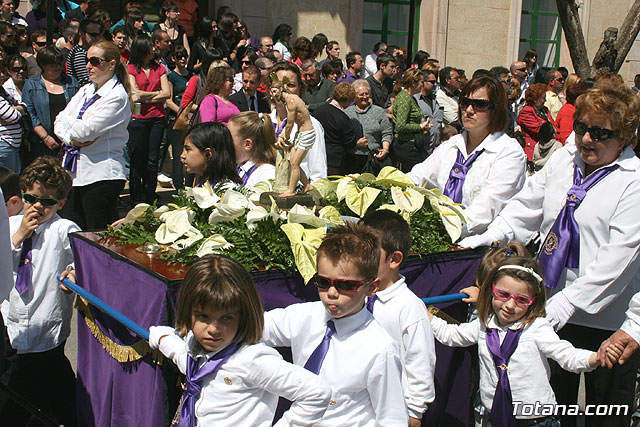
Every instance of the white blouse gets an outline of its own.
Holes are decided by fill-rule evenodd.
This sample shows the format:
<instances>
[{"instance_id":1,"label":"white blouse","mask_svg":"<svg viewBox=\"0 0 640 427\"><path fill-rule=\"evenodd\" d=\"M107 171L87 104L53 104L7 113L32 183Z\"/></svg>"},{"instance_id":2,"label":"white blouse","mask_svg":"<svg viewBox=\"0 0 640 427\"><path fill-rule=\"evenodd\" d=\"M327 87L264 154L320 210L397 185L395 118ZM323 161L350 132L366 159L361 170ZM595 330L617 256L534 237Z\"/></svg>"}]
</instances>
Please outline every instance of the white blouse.
<instances>
[{"instance_id":1,"label":"white blouse","mask_svg":"<svg viewBox=\"0 0 640 427\"><path fill-rule=\"evenodd\" d=\"M129 136L127 127L132 114L128 96L124 87L115 75L96 92L101 96L86 111L81 119L77 118L83 104L93 96L95 92L95 84L90 83L82 87L72 98L63 111L59 113L54 122L54 132L64 144L70 146L72 140L79 142L86 142L93 141L91 145L80 148L76 172L71 173L74 186L83 186L103 180L125 180L126 176L124 156L123 150Z\"/></svg>"},{"instance_id":2,"label":"white blouse","mask_svg":"<svg viewBox=\"0 0 640 427\"><path fill-rule=\"evenodd\" d=\"M277 351L259 343L254 345L243 345L222 365L216 373L204 378L201 384L201 391L195 403L196 426L242 426L271 427L279 395L295 402L275 426L291 426L313 425L320 420L329 404L330 396L330 389L321 383L319 377L303 368L284 361ZM186 373L187 357L190 353L199 363L203 363L215 354L201 351L191 331L184 340L175 334L168 335L160 342L159 349L163 354L174 362L182 373ZM158 335L164 335L169 328L164 327L151 327L150 343L159 339Z\"/></svg>"},{"instance_id":3,"label":"white blouse","mask_svg":"<svg viewBox=\"0 0 640 427\"><path fill-rule=\"evenodd\" d=\"M267 163L264 163L259 166L252 172L244 186L249 187L254 186L261 182L269 182L269 180L275 179L275 166ZM241 179L254 165L253 161L249 160L242 164L239 168L239 175Z\"/></svg>"},{"instance_id":4,"label":"white blouse","mask_svg":"<svg viewBox=\"0 0 640 427\"><path fill-rule=\"evenodd\" d=\"M621 155L612 163L620 166L591 188L575 212L575 219L579 225L580 237L580 249L579 268L566 269L560 277L556 293L570 304L575 311L568 323L608 330L618 330L625 318L624 313L633 295L638 291L640 262L640 222L637 217L640 204L640 160L635 155L631 147L626 147ZM584 175L584 162L572 143L554 152L544 168L530 177L522 191L511 200L488 230L488 234L510 241L526 242L539 231L543 240L550 230L565 202L567 193L573 184L574 161Z\"/></svg>"},{"instance_id":5,"label":"white blouse","mask_svg":"<svg viewBox=\"0 0 640 427\"><path fill-rule=\"evenodd\" d=\"M524 186L526 175L526 155L516 140L507 136L504 132L490 134L473 152L466 156L466 131L442 143L425 161L416 165L408 174L414 183L421 186L426 183L428 188L438 187L443 192L449 178L450 172L457 158L458 149L466 159L475 152L485 149L470 166L462 190L462 202L468 221L466 226L469 234L478 234L484 232L506 204Z\"/></svg>"},{"instance_id":6,"label":"white blouse","mask_svg":"<svg viewBox=\"0 0 640 427\"><path fill-rule=\"evenodd\" d=\"M528 404L538 402L542 405L552 405L556 403L555 396L549 382L550 371L547 358L554 359L563 369L576 373L594 370L589 366L588 359L593 352L575 348L568 341L560 339L551 326L544 318L537 318L523 330L516 349L509 360L507 372L513 400ZM436 339L443 344L454 347L466 347L478 343L478 355L480 366L480 396L484 407L491 410L498 381L497 369L486 343L486 328L497 329L501 344L509 328L516 329L521 328L521 323L504 326L497 325L493 316L488 321L488 326L484 326L477 317L473 322L457 325L449 324L441 318L433 317L431 322ZM539 417L539 415L526 415L518 414L515 418L522 419Z\"/></svg>"}]
</instances>

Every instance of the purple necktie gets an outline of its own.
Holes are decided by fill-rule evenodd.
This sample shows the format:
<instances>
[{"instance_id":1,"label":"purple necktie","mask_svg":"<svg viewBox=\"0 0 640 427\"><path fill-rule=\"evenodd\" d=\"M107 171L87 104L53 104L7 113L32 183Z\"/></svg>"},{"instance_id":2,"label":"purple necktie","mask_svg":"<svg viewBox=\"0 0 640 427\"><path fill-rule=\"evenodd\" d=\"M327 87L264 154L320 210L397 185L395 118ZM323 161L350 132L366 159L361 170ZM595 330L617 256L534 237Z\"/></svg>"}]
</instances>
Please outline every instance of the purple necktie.
<instances>
[{"instance_id":1,"label":"purple necktie","mask_svg":"<svg viewBox=\"0 0 640 427\"><path fill-rule=\"evenodd\" d=\"M316 349L313 352L309 358L304 366L304 368L316 374L320 373L319 372L327 352L329 348L331 336L335 333L336 329L333 320L328 320L326 331L323 339Z\"/></svg>"},{"instance_id":2,"label":"purple necktie","mask_svg":"<svg viewBox=\"0 0 640 427\"><path fill-rule=\"evenodd\" d=\"M579 225L575 219L574 213L586 195L587 191L598 182L616 169L618 165L607 167L592 173L583 182L579 167L574 162L574 174L573 185L567 193L566 202L545 239L541 249L539 259L544 279L545 285L553 290L557 288L559 279L565 267L574 268L579 267L580 240Z\"/></svg>"},{"instance_id":3,"label":"purple necktie","mask_svg":"<svg viewBox=\"0 0 640 427\"><path fill-rule=\"evenodd\" d=\"M237 350L241 344L231 344L209 359L202 367L198 368L198 362L189 354L187 358L187 363L186 386L183 394L179 420L177 424L172 424L180 427L193 427L196 425L195 408L195 402L201 391L201 380L210 375L214 374Z\"/></svg>"},{"instance_id":4,"label":"purple necktie","mask_svg":"<svg viewBox=\"0 0 640 427\"><path fill-rule=\"evenodd\" d=\"M243 175L241 179L242 179L242 186L246 186L247 183L249 179L253 172L257 169L257 165L254 165L246 171ZM238 173L242 172L243 171L241 167L238 167Z\"/></svg>"},{"instance_id":5,"label":"purple necktie","mask_svg":"<svg viewBox=\"0 0 640 427\"><path fill-rule=\"evenodd\" d=\"M513 414L512 396L507 372L509 360L517 347L523 328L516 330L508 329L504 340L501 346L499 335L497 329L487 329L485 333L487 346L493 358L498 374L498 381L492 404L490 417L492 425L498 427L516 427L516 420Z\"/></svg>"},{"instance_id":6,"label":"purple necktie","mask_svg":"<svg viewBox=\"0 0 640 427\"><path fill-rule=\"evenodd\" d=\"M456 203L461 203L462 199L462 189L469 169L478 156L484 151L484 149L474 153L465 161L460 149L458 151L456 160L450 172L449 178L444 189L444 194Z\"/></svg>"},{"instance_id":7,"label":"purple necktie","mask_svg":"<svg viewBox=\"0 0 640 427\"><path fill-rule=\"evenodd\" d=\"M27 291L31 282L31 272L32 250L32 236L23 241L22 246L19 265L17 271L16 283L15 285L16 289L21 296Z\"/></svg>"},{"instance_id":8,"label":"purple necktie","mask_svg":"<svg viewBox=\"0 0 640 427\"><path fill-rule=\"evenodd\" d=\"M79 150L73 147L65 145L63 148L64 152L63 165L66 169L72 172L75 172L77 167L77 161L79 153ZM100 95L96 93L89 99L84 102L78 114L77 119L82 119L83 116L88 108L100 98Z\"/></svg>"},{"instance_id":9,"label":"purple necktie","mask_svg":"<svg viewBox=\"0 0 640 427\"><path fill-rule=\"evenodd\" d=\"M374 306L375 302L378 298L376 294L372 295L374 296L368 297L366 305L367 310L371 313L373 313Z\"/></svg>"}]
</instances>

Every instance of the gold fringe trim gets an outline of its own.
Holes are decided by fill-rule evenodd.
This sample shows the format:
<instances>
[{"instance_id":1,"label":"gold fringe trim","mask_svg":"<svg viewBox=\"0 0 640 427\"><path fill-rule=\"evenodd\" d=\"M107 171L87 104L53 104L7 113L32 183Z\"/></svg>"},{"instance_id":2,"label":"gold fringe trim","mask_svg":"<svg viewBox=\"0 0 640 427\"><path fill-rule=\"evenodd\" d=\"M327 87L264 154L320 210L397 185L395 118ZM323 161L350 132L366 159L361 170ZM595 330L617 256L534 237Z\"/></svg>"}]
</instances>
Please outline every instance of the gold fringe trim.
<instances>
[{"instance_id":1,"label":"gold fringe trim","mask_svg":"<svg viewBox=\"0 0 640 427\"><path fill-rule=\"evenodd\" d=\"M452 324L460 324L460 322L431 304L430 306L427 306L427 310L432 314L446 321L447 323Z\"/></svg>"},{"instance_id":2,"label":"gold fringe trim","mask_svg":"<svg viewBox=\"0 0 640 427\"><path fill-rule=\"evenodd\" d=\"M162 354L157 350L152 350L149 346L147 340L141 340L130 346L121 345L116 343L107 336L101 331L89 309L88 301L82 297L78 296L75 303L75 307L80 311L83 316L85 323L90 330L92 334L108 354L120 363L124 363L137 361L149 354L151 354L153 362L159 365L162 365Z\"/></svg>"}]
</instances>

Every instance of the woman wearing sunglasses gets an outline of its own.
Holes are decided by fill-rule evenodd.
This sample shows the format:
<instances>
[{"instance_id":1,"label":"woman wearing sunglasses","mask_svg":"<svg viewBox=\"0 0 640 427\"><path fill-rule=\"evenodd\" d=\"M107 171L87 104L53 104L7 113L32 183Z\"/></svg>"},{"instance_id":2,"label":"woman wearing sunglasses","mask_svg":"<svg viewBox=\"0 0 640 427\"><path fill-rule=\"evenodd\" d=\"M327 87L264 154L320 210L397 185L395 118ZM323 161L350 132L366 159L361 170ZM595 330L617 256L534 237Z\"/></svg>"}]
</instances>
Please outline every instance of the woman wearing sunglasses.
<instances>
[{"instance_id":1,"label":"woman wearing sunglasses","mask_svg":"<svg viewBox=\"0 0 640 427\"><path fill-rule=\"evenodd\" d=\"M415 166L408 175L416 185L426 184L428 188L438 188L455 202L463 206L467 219L466 227L469 234L476 234L484 232L504 206L523 186L525 181L526 158L522 149L516 140L506 135L505 130L510 119L507 107L507 100L504 88L498 80L489 76L479 76L469 81L463 88L459 98L459 114L464 130L459 134L442 143L425 161Z\"/></svg>"},{"instance_id":2,"label":"woman wearing sunglasses","mask_svg":"<svg viewBox=\"0 0 640 427\"><path fill-rule=\"evenodd\" d=\"M116 207L118 196L125 184L126 176L123 150L128 138L127 126L131 117L131 110L129 100L129 76L120 58L120 51L114 43L102 40L91 46L87 52L87 68L91 83L82 87L55 119L54 126L55 134L64 145L65 155L63 164L69 171L73 179L73 187L63 210L63 216L74 221L83 229L104 229L117 218Z\"/></svg>"},{"instance_id":3,"label":"woman wearing sunglasses","mask_svg":"<svg viewBox=\"0 0 640 427\"><path fill-rule=\"evenodd\" d=\"M576 100L574 119L575 144L567 144L553 155L542 170L531 177L522 191L512 199L484 234L467 238L459 244L466 247L487 245L496 240L526 242L539 232L543 242L539 255L545 284L552 296L546 306L547 318L559 331L560 337L580 347L594 350L622 325L627 306L640 283L638 272L640 265L640 223L637 212L640 201L640 160L635 157L633 148L640 119L640 99L622 83L611 80L600 82ZM601 368L585 376L587 404L632 404L639 353L611 370ZM579 378L571 374L552 369L552 383L559 404L576 404ZM606 384L606 390L592 391L594 384ZM597 425L612 425L604 418L598 417ZM617 425L630 424L630 413Z\"/></svg>"}]
</instances>

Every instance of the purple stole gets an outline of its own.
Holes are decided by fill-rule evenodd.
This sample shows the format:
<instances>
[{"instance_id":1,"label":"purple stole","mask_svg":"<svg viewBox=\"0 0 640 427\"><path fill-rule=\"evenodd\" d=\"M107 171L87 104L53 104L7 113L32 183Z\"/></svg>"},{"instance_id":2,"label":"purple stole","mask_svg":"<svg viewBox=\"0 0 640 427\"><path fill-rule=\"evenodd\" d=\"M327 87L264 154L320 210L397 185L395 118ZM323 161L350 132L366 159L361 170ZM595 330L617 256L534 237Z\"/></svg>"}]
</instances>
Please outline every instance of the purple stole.
<instances>
[{"instance_id":1,"label":"purple stole","mask_svg":"<svg viewBox=\"0 0 640 427\"><path fill-rule=\"evenodd\" d=\"M247 183L249 179L252 174L256 170L258 166L254 164L254 165L247 170L242 177L242 186L246 186ZM242 168L238 167L239 174L242 170Z\"/></svg>"},{"instance_id":2,"label":"purple stole","mask_svg":"<svg viewBox=\"0 0 640 427\"><path fill-rule=\"evenodd\" d=\"M63 145L63 150L65 151L63 161L63 165L68 171L75 172L77 168L77 161L79 154L79 150L76 148L67 145ZM92 97L84 102L78 114L77 119L81 119L88 108L100 98L99 94L95 93Z\"/></svg>"},{"instance_id":3,"label":"purple stole","mask_svg":"<svg viewBox=\"0 0 640 427\"><path fill-rule=\"evenodd\" d=\"M579 226L574 215L575 211L585 197L588 190L618 167L618 164L600 169L592 173L583 181L579 167L574 162L574 172L573 185L567 193L566 202L545 239L540 252L539 258L544 280L546 286L552 289L557 289L559 279L565 267L574 268L579 267L580 240Z\"/></svg>"},{"instance_id":4,"label":"purple stole","mask_svg":"<svg viewBox=\"0 0 640 427\"><path fill-rule=\"evenodd\" d=\"M32 241L33 235L23 241L21 251L19 264L17 269L17 273L15 287L18 292L21 296L27 291L31 282L31 272L32 250Z\"/></svg>"},{"instance_id":5,"label":"purple stole","mask_svg":"<svg viewBox=\"0 0 640 427\"><path fill-rule=\"evenodd\" d=\"M462 203L462 190L468 171L472 164L485 149L474 152L465 162L462 152L458 150L456 161L454 163L450 172L449 178L445 186L443 194L447 196L456 203Z\"/></svg>"},{"instance_id":6,"label":"purple stole","mask_svg":"<svg viewBox=\"0 0 640 427\"><path fill-rule=\"evenodd\" d=\"M373 313L374 306L375 302L378 298L376 294L375 294L372 296L367 298L366 305L367 310L371 313Z\"/></svg>"},{"instance_id":7,"label":"purple stole","mask_svg":"<svg viewBox=\"0 0 640 427\"><path fill-rule=\"evenodd\" d=\"M241 344L230 344L207 361L202 367L198 368L198 362L190 355L187 356L187 368L185 389L182 397L179 420L177 424L171 424L180 427L193 427L196 425L195 406L195 402L201 391L201 387L200 382L206 377L215 374L220 367L238 350Z\"/></svg>"},{"instance_id":8,"label":"purple stole","mask_svg":"<svg viewBox=\"0 0 640 427\"><path fill-rule=\"evenodd\" d=\"M492 404L490 417L492 425L498 427L516 427L516 420L513 414L512 396L507 372L509 360L517 347L519 339L524 327L517 330L508 329L502 345L500 345L500 338L497 330L487 328L485 332L487 346L493 358L497 371L498 377L498 381Z\"/></svg>"},{"instance_id":9,"label":"purple stole","mask_svg":"<svg viewBox=\"0 0 640 427\"><path fill-rule=\"evenodd\" d=\"M276 136L276 140L279 137L285 127L286 127L287 121L286 117L278 128L278 126L277 125L275 121L273 124Z\"/></svg>"}]
</instances>

